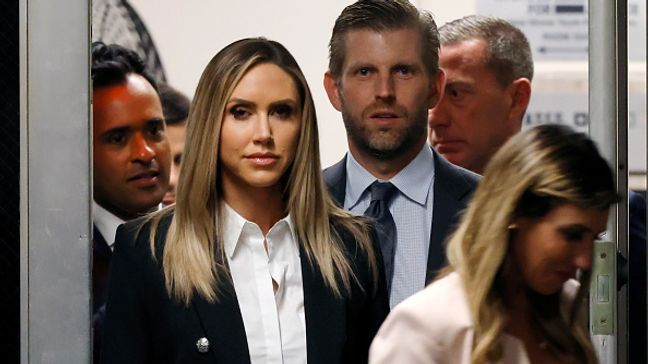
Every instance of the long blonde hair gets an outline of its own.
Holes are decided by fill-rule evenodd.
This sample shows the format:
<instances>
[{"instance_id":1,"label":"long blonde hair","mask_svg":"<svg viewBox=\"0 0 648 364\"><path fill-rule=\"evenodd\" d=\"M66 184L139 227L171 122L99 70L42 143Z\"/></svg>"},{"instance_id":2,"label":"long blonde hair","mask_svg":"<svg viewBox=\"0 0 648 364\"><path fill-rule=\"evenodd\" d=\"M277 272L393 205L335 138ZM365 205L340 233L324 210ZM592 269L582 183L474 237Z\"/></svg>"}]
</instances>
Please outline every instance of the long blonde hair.
<instances>
[{"instance_id":1,"label":"long blonde hair","mask_svg":"<svg viewBox=\"0 0 648 364\"><path fill-rule=\"evenodd\" d=\"M301 127L298 146L293 164L286 173L285 200L293 220L297 237L307 256L309 264L317 266L325 282L338 296L350 288L351 281L355 279L350 262L336 229L346 229L356 240L361 250L368 253L370 266L377 281L377 264L373 250L366 221L336 207L324 185L321 175L317 122L313 100L304 76L293 57L280 43L260 38L238 40L224 48L213 57L202 74L190 109L183 162L178 184L176 205L153 215L150 239L152 254L156 254L156 236L159 224L164 217L175 211L168 230L162 254L162 263L167 291L170 297L188 305L195 293L212 302L216 302L223 284L230 279L224 254L220 213L222 194L220 190L219 161L220 132L226 105L234 89L245 74L256 65L270 63L278 66L294 79L301 101Z\"/></svg>"},{"instance_id":2,"label":"long blonde hair","mask_svg":"<svg viewBox=\"0 0 648 364\"><path fill-rule=\"evenodd\" d=\"M517 216L541 217L560 204L571 203L586 208L606 208L618 200L610 168L587 137L564 126L542 125L514 136L498 151L490 162L458 229L450 239L447 249L449 265L445 272L457 271L462 278L475 328L472 363L488 363L501 361L503 353L501 338L505 323L505 280L510 279L507 274L510 233L508 227ZM583 319L590 274L585 271L580 280L581 286L570 310L567 322L560 317L559 294L548 297L534 297L531 303L534 311L537 333L547 342L549 351L562 358L578 358L580 362L595 363L596 357Z\"/></svg>"}]
</instances>

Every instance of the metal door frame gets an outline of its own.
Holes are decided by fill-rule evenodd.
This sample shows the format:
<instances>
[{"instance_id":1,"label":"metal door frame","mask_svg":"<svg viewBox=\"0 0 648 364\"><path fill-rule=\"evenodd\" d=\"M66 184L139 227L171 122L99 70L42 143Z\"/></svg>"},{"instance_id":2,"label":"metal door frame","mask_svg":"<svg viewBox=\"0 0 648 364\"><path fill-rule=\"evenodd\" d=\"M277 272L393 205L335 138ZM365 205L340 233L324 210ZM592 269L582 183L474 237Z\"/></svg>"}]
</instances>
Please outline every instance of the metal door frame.
<instances>
[{"instance_id":1,"label":"metal door frame","mask_svg":"<svg viewBox=\"0 0 648 364\"><path fill-rule=\"evenodd\" d=\"M90 0L19 0L20 26L20 188L21 334L21 363L91 363L91 219L91 156L90 117L91 113L90 92Z\"/></svg>"},{"instance_id":2,"label":"metal door frame","mask_svg":"<svg viewBox=\"0 0 648 364\"><path fill-rule=\"evenodd\" d=\"M611 208L606 239L615 242L619 253L628 257L628 174L627 166L628 154L627 148L628 112L628 69L627 0L589 0L589 91L588 95L589 101L590 135L612 167L615 180L621 197L619 203ZM628 363L628 289L627 285L616 291L616 275L611 279L612 298L617 291L612 320L614 324L612 335L591 335L602 363ZM593 290L589 302L595 302L596 294Z\"/></svg>"}]
</instances>

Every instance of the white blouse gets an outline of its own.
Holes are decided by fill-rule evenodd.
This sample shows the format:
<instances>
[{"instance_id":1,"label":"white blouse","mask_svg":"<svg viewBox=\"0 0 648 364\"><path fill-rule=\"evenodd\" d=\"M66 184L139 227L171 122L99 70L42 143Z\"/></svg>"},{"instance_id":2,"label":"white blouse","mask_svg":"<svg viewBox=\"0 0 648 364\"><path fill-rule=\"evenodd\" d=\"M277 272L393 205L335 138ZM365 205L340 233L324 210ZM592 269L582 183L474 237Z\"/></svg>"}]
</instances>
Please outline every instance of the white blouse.
<instances>
[{"instance_id":1,"label":"white blouse","mask_svg":"<svg viewBox=\"0 0 648 364\"><path fill-rule=\"evenodd\" d=\"M246 220L230 207L224 204L224 230L223 235L225 249L244 325L252 364L301 364L307 362L306 331L303 288L299 250L290 215L279 221L271 228L265 237L258 225ZM273 288L272 280L278 284L276 294ZM267 254L264 248L264 240L267 241Z\"/></svg>"},{"instance_id":2,"label":"white blouse","mask_svg":"<svg viewBox=\"0 0 648 364\"><path fill-rule=\"evenodd\" d=\"M474 331L465 291L459 274L454 272L439 280L434 282L422 291L405 300L393 310L381 327L370 348L369 363L374 364L400 363L417 364L429 363L434 364L457 364L470 363ZM508 334L503 334L504 355L503 364L526 364L530 363L522 341ZM572 302L580 284L575 280L569 280L564 284L560 306L565 307L567 302Z\"/></svg>"}]
</instances>

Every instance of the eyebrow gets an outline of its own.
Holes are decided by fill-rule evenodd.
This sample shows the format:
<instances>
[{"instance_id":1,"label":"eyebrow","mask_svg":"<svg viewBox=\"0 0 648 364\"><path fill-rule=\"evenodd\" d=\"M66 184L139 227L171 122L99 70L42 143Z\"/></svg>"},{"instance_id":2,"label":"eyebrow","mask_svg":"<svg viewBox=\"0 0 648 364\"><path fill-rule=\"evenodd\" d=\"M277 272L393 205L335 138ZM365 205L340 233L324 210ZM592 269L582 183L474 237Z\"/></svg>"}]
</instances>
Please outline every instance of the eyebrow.
<instances>
[{"instance_id":1,"label":"eyebrow","mask_svg":"<svg viewBox=\"0 0 648 364\"><path fill-rule=\"evenodd\" d=\"M163 118L159 118L155 117L150 119L145 122L146 124L150 124L165 123L165 119Z\"/></svg>"},{"instance_id":2,"label":"eyebrow","mask_svg":"<svg viewBox=\"0 0 648 364\"><path fill-rule=\"evenodd\" d=\"M118 133L125 133L132 129L132 127L130 126L122 126L120 127L116 127L109 129L105 131L100 134L100 137L103 137L111 134Z\"/></svg>"},{"instance_id":3,"label":"eyebrow","mask_svg":"<svg viewBox=\"0 0 648 364\"><path fill-rule=\"evenodd\" d=\"M606 232L608 229L606 228L601 231L597 231L599 232L593 230L587 226L579 223L576 223L572 224L566 225L558 229L561 231L570 230L575 230L581 233L591 233L597 237Z\"/></svg>"},{"instance_id":4,"label":"eyebrow","mask_svg":"<svg viewBox=\"0 0 648 364\"><path fill-rule=\"evenodd\" d=\"M422 69L419 64L415 63L403 62L399 62L390 67L391 70L402 67L406 67L414 70L418 70Z\"/></svg>"},{"instance_id":5,"label":"eyebrow","mask_svg":"<svg viewBox=\"0 0 648 364\"><path fill-rule=\"evenodd\" d=\"M244 99L236 98L231 98L227 103L227 105L232 104L239 104L245 106L252 106L256 104L252 102Z\"/></svg>"},{"instance_id":6,"label":"eyebrow","mask_svg":"<svg viewBox=\"0 0 648 364\"><path fill-rule=\"evenodd\" d=\"M446 86L451 85L455 86L456 85L462 85L471 86L475 83L470 80L460 79L448 79L446 82Z\"/></svg>"},{"instance_id":7,"label":"eyebrow","mask_svg":"<svg viewBox=\"0 0 648 364\"><path fill-rule=\"evenodd\" d=\"M558 228L561 229L578 229L584 231L588 231L586 232L593 231L588 227L580 223L570 223L572 224L567 224L560 227Z\"/></svg>"},{"instance_id":8,"label":"eyebrow","mask_svg":"<svg viewBox=\"0 0 648 364\"><path fill-rule=\"evenodd\" d=\"M122 132L123 133L127 132L133 129L136 129L131 125L126 125L122 126L118 126L107 130L101 133L100 136L103 136L108 135L114 133ZM150 119L149 119L144 122L144 125L159 124L164 124L165 120L162 118L155 117Z\"/></svg>"},{"instance_id":9,"label":"eyebrow","mask_svg":"<svg viewBox=\"0 0 648 364\"><path fill-rule=\"evenodd\" d=\"M367 63L366 61L356 61L355 63L351 63L346 67L350 70L361 68L376 68L376 66L371 63Z\"/></svg>"},{"instance_id":10,"label":"eyebrow","mask_svg":"<svg viewBox=\"0 0 648 364\"><path fill-rule=\"evenodd\" d=\"M460 91L467 93L472 93L478 92L474 82L467 82L463 80L455 80L446 82L443 90L447 90L451 88L455 88L460 89Z\"/></svg>"},{"instance_id":11,"label":"eyebrow","mask_svg":"<svg viewBox=\"0 0 648 364\"><path fill-rule=\"evenodd\" d=\"M227 105L234 104L250 107L256 107L256 103L244 99L236 98L231 98L227 104ZM270 107L272 107L283 104L290 104L295 106L299 105L297 101L291 98L287 98L285 99L278 100L270 103Z\"/></svg>"},{"instance_id":12,"label":"eyebrow","mask_svg":"<svg viewBox=\"0 0 648 364\"><path fill-rule=\"evenodd\" d=\"M298 104L296 100L289 98L286 99L278 100L271 103L270 106L273 107L279 105L288 104L293 106L297 106L297 104Z\"/></svg>"}]
</instances>

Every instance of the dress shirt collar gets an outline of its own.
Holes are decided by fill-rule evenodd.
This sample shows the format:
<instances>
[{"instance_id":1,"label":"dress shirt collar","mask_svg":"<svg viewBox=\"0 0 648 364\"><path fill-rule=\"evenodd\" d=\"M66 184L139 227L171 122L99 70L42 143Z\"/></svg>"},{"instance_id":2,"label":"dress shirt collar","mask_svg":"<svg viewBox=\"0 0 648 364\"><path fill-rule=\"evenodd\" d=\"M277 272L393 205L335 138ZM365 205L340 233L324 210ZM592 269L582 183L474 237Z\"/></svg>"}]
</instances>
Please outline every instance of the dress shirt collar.
<instances>
[{"instance_id":1,"label":"dress shirt collar","mask_svg":"<svg viewBox=\"0 0 648 364\"><path fill-rule=\"evenodd\" d=\"M237 250L238 243L243 232L246 227L255 227L260 230L256 224L247 220L243 217L226 203L223 201L221 210L223 214L223 241L226 254L229 259L232 259ZM268 233L268 235L272 233L275 230L285 226L290 230L293 242L297 241L291 216L289 213L287 216L275 223Z\"/></svg>"},{"instance_id":2,"label":"dress shirt collar","mask_svg":"<svg viewBox=\"0 0 648 364\"><path fill-rule=\"evenodd\" d=\"M93 223L101 234L110 248L113 249L114 241L115 241L116 231L119 225L124 223L125 221L119 218L104 208L94 201L93 202L93 210L92 208Z\"/></svg>"},{"instance_id":3,"label":"dress shirt collar","mask_svg":"<svg viewBox=\"0 0 648 364\"><path fill-rule=\"evenodd\" d=\"M426 143L414 159L404 168L389 180L400 192L410 199L421 205L425 205L431 183L434 177L434 156L430 146ZM351 153L347 153L347 159L346 163L347 173L347 180L353 183L347 183L347 195L349 199L347 208L351 208L357 204L363 196L363 194L372 183L378 179L358 163Z\"/></svg>"}]
</instances>

